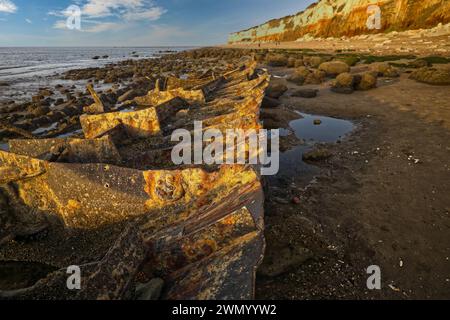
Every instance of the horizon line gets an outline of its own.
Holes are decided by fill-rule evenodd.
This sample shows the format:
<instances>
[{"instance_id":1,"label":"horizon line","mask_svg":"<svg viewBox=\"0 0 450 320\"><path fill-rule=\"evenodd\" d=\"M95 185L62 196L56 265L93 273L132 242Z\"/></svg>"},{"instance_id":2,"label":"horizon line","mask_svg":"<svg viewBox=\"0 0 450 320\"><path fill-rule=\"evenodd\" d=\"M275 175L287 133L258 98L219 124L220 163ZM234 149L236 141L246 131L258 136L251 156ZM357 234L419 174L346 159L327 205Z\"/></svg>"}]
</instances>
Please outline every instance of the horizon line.
<instances>
[{"instance_id":1,"label":"horizon line","mask_svg":"<svg viewBox=\"0 0 450 320\"><path fill-rule=\"evenodd\" d=\"M17 45L13 46L7 45L0 45L0 48L78 48L82 47L87 48L182 48L201 47L218 46L216 45L205 45L207 46L201 45L167 45L145 46L132 46L134 45L126 46L118 46L114 45L108 46L92 46L88 45L68 46L63 46L65 45L57 46L52 45L46 46L39 46Z\"/></svg>"}]
</instances>

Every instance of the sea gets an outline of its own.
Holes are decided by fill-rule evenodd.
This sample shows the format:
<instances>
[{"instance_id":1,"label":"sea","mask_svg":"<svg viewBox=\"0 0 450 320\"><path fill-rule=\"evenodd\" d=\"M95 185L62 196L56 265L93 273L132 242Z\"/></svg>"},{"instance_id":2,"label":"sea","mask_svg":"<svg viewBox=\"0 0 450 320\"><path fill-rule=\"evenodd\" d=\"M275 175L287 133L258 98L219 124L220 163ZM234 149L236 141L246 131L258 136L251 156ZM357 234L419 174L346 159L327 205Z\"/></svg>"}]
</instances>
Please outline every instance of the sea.
<instances>
[{"instance_id":1,"label":"sea","mask_svg":"<svg viewBox=\"0 0 450 320\"><path fill-rule=\"evenodd\" d=\"M0 102L12 98L19 101L29 98L29 92L33 92L40 87L45 87L53 85L59 74L69 70L96 67L100 67L109 64L131 59L145 59L157 57L172 52L177 52L185 50L193 49L193 47L0 47L0 98ZM98 59L92 59L95 57L101 57ZM8 85L1 85L7 83Z\"/></svg>"}]
</instances>

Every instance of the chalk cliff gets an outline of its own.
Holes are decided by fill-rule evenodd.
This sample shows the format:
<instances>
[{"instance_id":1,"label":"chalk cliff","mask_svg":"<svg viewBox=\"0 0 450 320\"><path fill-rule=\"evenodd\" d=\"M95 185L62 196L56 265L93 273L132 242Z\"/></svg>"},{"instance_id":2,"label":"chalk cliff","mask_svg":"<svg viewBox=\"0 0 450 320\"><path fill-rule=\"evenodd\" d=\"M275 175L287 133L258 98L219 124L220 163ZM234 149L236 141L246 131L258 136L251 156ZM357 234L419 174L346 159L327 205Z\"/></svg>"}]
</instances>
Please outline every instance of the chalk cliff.
<instances>
[{"instance_id":1,"label":"chalk cliff","mask_svg":"<svg viewBox=\"0 0 450 320\"><path fill-rule=\"evenodd\" d=\"M291 16L273 20L252 28L231 34L229 38L229 43L268 41L294 41L306 35L323 38L332 37L350 36L391 31L400 31L412 29L429 28L433 27L440 23L444 24L450 22L450 0L329 0L321 0L309 6L306 10ZM368 18L376 11L368 12L369 7L374 5L379 6L380 20L379 29L371 29L367 27Z\"/></svg>"}]
</instances>

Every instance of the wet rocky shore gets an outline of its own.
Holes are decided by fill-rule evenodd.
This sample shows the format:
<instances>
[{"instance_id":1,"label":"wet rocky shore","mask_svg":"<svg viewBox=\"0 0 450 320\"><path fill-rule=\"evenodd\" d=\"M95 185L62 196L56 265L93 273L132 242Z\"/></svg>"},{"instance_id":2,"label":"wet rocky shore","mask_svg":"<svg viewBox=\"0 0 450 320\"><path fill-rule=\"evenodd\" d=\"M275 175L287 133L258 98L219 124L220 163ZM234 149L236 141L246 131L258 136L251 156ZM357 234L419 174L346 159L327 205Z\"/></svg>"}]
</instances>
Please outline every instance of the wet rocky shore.
<instances>
[{"instance_id":1,"label":"wet rocky shore","mask_svg":"<svg viewBox=\"0 0 450 320\"><path fill-rule=\"evenodd\" d=\"M282 162L285 166L279 176L271 177L266 187L266 256L258 274L257 297L285 299L322 298L371 298L445 297L446 273L449 250L445 228L448 224L449 199L444 194L448 187L448 167L444 167L450 121L445 93L450 83L449 58L435 55L419 56L409 54L387 55L372 55L351 51L288 50L230 49L206 48L169 55L155 59L122 62L105 67L70 71L60 76L61 84L39 89L28 102L3 102L0 107L0 148L7 148L6 142L13 138L83 137L79 118L95 101L85 85L91 85L108 111L134 111L136 98L155 88L156 81L170 75L180 79L201 77L224 69L239 62L242 57L253 55L261 67L266 68L272 77L263 101L260 117L266 129L284 129L281 139ZM390 286L382 293L366 292L364 267L378 262L386 271ZM428 260L409 258L408 267L420 274L416 280L413 272L406 276L397 260L413 256L411 243L415 243L423 254L429 244L436 248L434 255ZM424 198L419 211L412 207L417 194ZM435 261L438 269L435 274L429 261ZM406 232L407 226L415 228L416 234ZM430 223L430 207L436 220ZM423 293L416 289L421 285L427 287ZM389 180L396 176L398 186ZM398 223L394 226L390 222L392 218ZM403 198L398 201L392 194Z\"/></svg>"},{"instance_id":2,"label":"wet rocky shore","mask_svg":"<svg viewBox=\"0 0 450 320\"><path fill-rule=\"evenodd\" d=\"M450 61L444 57L417 57L410 55L386 56L372 56L350 52L323 53L312 50L285 50L225 49L207 48L162 56L154 59L128 60L104 67L72 70L58 76L53 87L42 87L36 92L30 92L31 101L15 101L13 97L3 96L0 105L0 121L2 125L8 124L40 137L55 137L69 134L76 134L80 128L78 118L83 112L83 108L90 105L94 102L89 92L86 88L86 84L91 84L107 108L113 110L119 110L133 107L131 100L146 93L153 88L157 79L169 75L176 77L200 76L206 72L222 68L244 56L253 54L259 62L270 67L286 67L294 71L289 77L288 82L303 86L325 83L329 78L336 79L331 85L336 92L350 93L356 90L368 90L376 86L376 80L378 76L398 77L400 69L414 74L410 77L426 83L442 85L450 83L447 69L439 68ZM267 108L278 106L277 98L287 89L278 87L270 88L264 102ZM287 117L285 113L267 111L262 115L266 117L266 127L279 127L277 123L271 124L275 117ZM19 133L0 129L1 143ZM314 97L314 92L302 89L293 94L301 97Z\"/></svg>"}]
</instances>

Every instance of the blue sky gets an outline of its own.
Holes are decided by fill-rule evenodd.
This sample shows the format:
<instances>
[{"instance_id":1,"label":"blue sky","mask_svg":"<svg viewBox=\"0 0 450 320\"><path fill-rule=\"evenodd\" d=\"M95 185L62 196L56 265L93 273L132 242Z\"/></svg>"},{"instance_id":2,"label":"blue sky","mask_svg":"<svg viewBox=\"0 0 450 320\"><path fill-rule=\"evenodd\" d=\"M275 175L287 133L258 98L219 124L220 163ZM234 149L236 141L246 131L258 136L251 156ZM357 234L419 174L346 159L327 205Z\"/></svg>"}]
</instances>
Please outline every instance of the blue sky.
<instances>
[{"instance_id":1,"label":"blue sky","mask_svg":"<svg viewBox=\"0 0 450 320\"><path fill-rule=\"evenodd\" d=\"M306 8L314 0L0 0L0 46L134 46L209 45L224 43L229 33L254 26L271 19L295 13ZM81 30L71 30L67 28L68 6L77 5L81 10Z\"/></svg>"}]
</instances>

